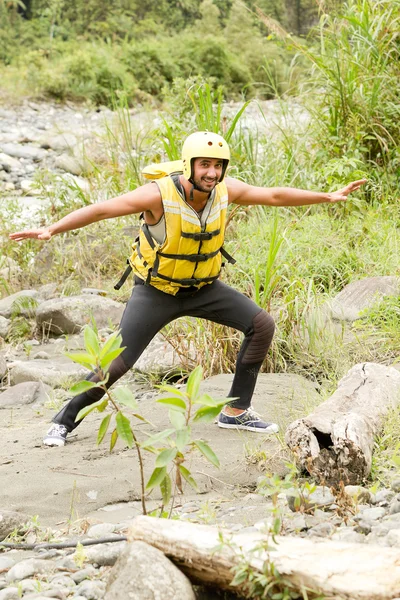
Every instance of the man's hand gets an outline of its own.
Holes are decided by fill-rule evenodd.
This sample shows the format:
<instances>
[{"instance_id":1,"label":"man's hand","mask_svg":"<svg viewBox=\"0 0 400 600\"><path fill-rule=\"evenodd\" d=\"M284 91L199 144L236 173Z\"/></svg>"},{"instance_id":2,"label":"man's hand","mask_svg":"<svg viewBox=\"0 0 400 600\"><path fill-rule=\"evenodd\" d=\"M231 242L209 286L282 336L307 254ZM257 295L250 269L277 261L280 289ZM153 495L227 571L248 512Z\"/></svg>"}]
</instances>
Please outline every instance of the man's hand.
<instances>
[{"instance_id":1,"label":"man's hand","mask_svg":"<svg viewBox=\"0 0 400 600\"><path fill-rule=\"evenodd\" d=\"M365 183L366 183L367 179L361 179L363 180L358 180L350 183L343 188L335 192L329 193L329 202L336 202L343 201L347 200L347 196L351 193L357 190Z\"/></svg>"},{"instance_id":2,"label":"man's hand","mask_svg":"<svg viewBox=\"0 0 400 600\"><path fill-rule=\"evenodd\" d=\"M46 241L51 239L52 235L48 228L42 228L38 229L26 230L25 231L13 233L9 235L10 239L18 242L27 239L33 239L44 240Z\"/></svg>"}]
</instances>

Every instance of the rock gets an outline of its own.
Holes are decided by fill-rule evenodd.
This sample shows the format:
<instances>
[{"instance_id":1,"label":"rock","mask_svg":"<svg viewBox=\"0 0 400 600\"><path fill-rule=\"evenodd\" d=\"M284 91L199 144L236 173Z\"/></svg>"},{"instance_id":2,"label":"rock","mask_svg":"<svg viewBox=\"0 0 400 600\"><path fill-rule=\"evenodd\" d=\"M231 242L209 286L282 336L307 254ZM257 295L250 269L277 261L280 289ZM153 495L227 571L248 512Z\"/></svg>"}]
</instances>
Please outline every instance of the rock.
<instances>
[{"instance_id":1,"label":"rock","mask_svg":"<svg viewBox=\"0 0 400 600\"><path fill-rule=\"evenodd\" d=\"M64 387L67 382L75 382L84 379L88 375L89 370L75 363L67 357L56 357L50 360L48 359L40 359L28 361L20 361L13 364L10 368L10 375L12 386L26 382L41 382L52 387Z\"/></svg>"},{"instance_id":2,"label":"rock","mask_svg":"<svg viewBox=\"0 0 400 600\"><path fill-rule=\"evenodd\" d=\"M40 189L38 189L36 182L32 180L28 179L22 179L20 182L20 187L21 189L25 194L40 195L41 193Z\"/></svg>"},{"instance_id":3,"label":"rock","mask_svg":"<svg viewBox=\"0 0 400 600\"><path fill-rule=\"evenodd\" d=\"M5 338L3 339L7 338L7 337L11 323L11 321L3 316L0 316L0 337Z\"/></svg>"},{"instance_id":4,"label":"rock","mask_svg":"<svg viewBox=\"0 0 400 600\"><path fill-rule=\"evenodd\" d=\"M3 379L7 372L7 363L4 357L5 356L0 355L0 381ZM0 403L1 405L1 400Z\"/></svg>"},{"instance_id":5,"label":"rock","mask_svg":"<svg viewBox=\"0 0 400 600\"><path fill-rule=\"evenodd\" d=\"M17 531L21 530L24 526L31 518L27 515L13 511L3 510L0 509L0 541L2 541L11 533L16 530Z\"/></svg>"},{"instance_id":6,"label":"rock","mask_svg":"<svg viewBox=\"0 0 400 600\"><path fill-rule=\"evenodd\" d=\"M100 523L90 527L87 533L89 538L104 537L108 536L110 533L114 533L115 529L116 529L116 525L111 523Z\"/></svg>"},{"instance_id":7,"label":"rock","mask_svg":"<svg viewBox=\"0 0 400 600\"><path fill-rule=\"evenodd\" d=\"M396 479L394 480L393 480L390 487L393 492L398 493L400 492L400 479Z\"/></svg>"},{"instance_id":8,"label":"rock","mask_svg":"<svg viewBox=\"0 0 400 600\"><path fill-rule=\"evenodd\" d=\"M161 551L142 542L134 542L129 544L111 572L107 585L106 596L107 600L154 600L195 600L195 595L189 580Z\"/></svg>"},{"instance_id":9,"label":"rock","mask_svg":"<svg viewBox=\"0 0 400 600\"><path fill-rule=\"evenodd\" d=\"M307 509L324 508L328 508L335 503L335 498L328 488L323 486L316 486L316 489L311 493L306 490L300 495L296 489L286 491L286 495L289 507L293 511L297 511L301 507Z\"/></svg>"},{"instance_id":10,"label":"rock","mask_svg":"<svg viewBox=\"0 0 400 600\"><path fill-rule=\"evenodd\" d=\"M382 276L378 277L366 278L347 285L330 303L330 308L333 318L344 321L353 321L359 318L361 311L369 308L378 300L386 296L396 296L400 294L400 279L393 276Z\"/></svg>"},{"instance_id":11,"label":"rock","mask_svg":"<svg viewBox=\"0 0 400 600\"><path fill-rule=\"evenodd\" d=\"M48 300L39 305L37 310L36 317L37 323L44 331L53 333L57 335L75 333L80 331L86 324L90 324L92 315L98 328L107 326L110 322L117 326L119 324L124 308L124 304L100 296L86 295L84 296L74 296Z\"/></svg>"},{"instance_id":12,"label":"rock","mask_svg":"<svg viewBox=\"0 0 400 600\"><path fill-rule=\"evenodd\" d=\"M50 561L35 558L32 558L20 561L10 569L7 574L6 579L9 583L22 580L37 575L49 575L56 569L55 564Z\"/></svg>"},{"instance_id":13,"label":"rock","mask_svg":"<svg viewBox=\"0 0 400 600\"><path fill-rule=\"evenodd\" d=\"M74 157L67 154L61 154L60 156L56 157L55 162L56 167L74 175L79 176L84 174L85 170L84 166L82 166L81 162Z\"/></svg>"},{"instance_id":14,"label":"rock","mask_svg":"<svg viewBox=\"0 0 400 600\"><path fill-rule=\"evenodd\" d=\"M12 386L0 394L0 409L24 406L31 404L36 406L44 404L48 399L51 392L51 388L43 382L42 377L36 381L28 381Z\"/></svg>"},{"instance_id":15,"label":"rock","mask_svg":"<svg viewBox=\"0 0 400 600\"><path fill-rule=\"evenodd\" d=\"M156 373L160 374L173 372L175 370L179 370L182 366L181 359L179 355L172 346L161 334L157 334L150 343L135 364L133 368L139 372L148 373Z\"/></svg>"},{"instance_id":16,"label":"rock","mask_svg":"<svg viewBox=\"0 0 400 600\"><path fill-rule=\"evenodd\" d=\"M24 302L24 298L31 298L35 299L38 295L38 292L35 290L22 290L4 298L0 299L0 315L6 318L10 318L14 309L17 314L21 314L23 309L18 307L18 300L21 300L21 306Z\"/></svg>"},{"instance_id":17,"label":"rock","mask_svg":"<svg viewBox=\"0 0 400 600\"><path fill-rule=\"evenodd\" d=\"M353 485L348 485L344 487L345 493L352 497L355 502L360 503L372 503L373 498L371 492L361 486Z\"/></svg>"},{"instance_id":18,"label":"rock","mask_svg":"<svg viewBox=\"0 0 400 600\"><path fill-rule=\"evenodd\" d=\"M46 157L47 153L44 149L39 148L32 146L11 143L1 144L2 151L9 156L17 158L21 158L30 159L34 161L41 161Z\"/></svg>"},{"instance_id":19,"label":"rock","mask_svg":"<svg viewBox=\"0 0 400 600\"><path fill-rule=\"evenodd\" d=\"M5 589L0 591L0 600L18 600L21 598L19 590L17 587L9 587Z\"/></svg>"},{"instance_id":20,"label":"rock","mask_svg":"<svg viewBox=\"0 0 400 600\"><path fill-rule=\"evenodd\" d=\"M64 133L50 136L49 134L42 142L41 145L42 148L55 150L56 151L60 151L67 150L73 147L77 144L77 140L76 136L70 133Z\"/></svg>"},{"instance_id":21,"label":"rock","mask_svg":"<svg viewBox=\"0 0 400 600\"><path fill-rule=\"evenodd\" d=\"M10 156L8 154L0 153L0 164L1 168L8 172L15 169L20 169L21 165L21 163L17 159Z\"/></svg>"},{"instance_id":22,"label":"rock","mask_svg":"<svg viewBox=\"0 0 400 600\"><path fill-rule=\"evenodd\" d=\"M126 542L122 541L109 544L101 544L88 547L84 549L85 556L86 558L86 562L100 566L113 566L125 548Z\"/></svg>"},{"instance_id":23,"label":"rock","mask_svg":"<svg viewBox=\"0 0 400 600\"><path fill-rule=\"evenodd\" d=\"M88 600L102 600L104 597L104 593L106 585L103 581L99 580L85 580L76 587L75 593L81 595Z\"/></svg>"},{"instance_id":24,"label":"rock","mask_svg":"<svg viewBox=\"0 0 400 600\"><path fill-rule=\"evenodd\" d=\"M346 542L351 543L365 543L365 536L355 531L350 527L341 527L336 530L333 534L331 538L333 540Z\"/></svg>"}]
</instances>

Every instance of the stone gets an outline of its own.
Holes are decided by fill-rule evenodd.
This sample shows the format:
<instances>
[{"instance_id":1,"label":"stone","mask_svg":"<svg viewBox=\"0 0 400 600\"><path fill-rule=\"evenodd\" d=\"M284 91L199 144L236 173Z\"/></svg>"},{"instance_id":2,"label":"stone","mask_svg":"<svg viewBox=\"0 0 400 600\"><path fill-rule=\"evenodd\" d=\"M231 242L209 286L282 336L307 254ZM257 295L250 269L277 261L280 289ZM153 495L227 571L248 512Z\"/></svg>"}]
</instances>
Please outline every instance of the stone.
<instances>
[{"instance_id":1,"label":"stone","mask_svg":"<svg viewBox=\"0 0 400 600\"><path fill-rule=\"evenodd\" d=\"M345 286L343 290L330 302L330 308L333 318L342 321L353 321L359 318L362 311L369 308L379 300L386 296L398 296L400 293L400 278L392 276L382 276L378 277L365 278L361 280L353 282Z\"/></svg>"},{"instance_id":2,"label":"stone","mask_svg":"<svg viewBox=\"0 0 400 600\"><path fill-rule=\"evenodd\" d=\"M355 531L350 527L341 527L336 530L331 537L331 539L337 541L341 541L349 543L365 543L365 536L361 533Z\"/></svg>"},{"instance_id":3,"label":"stone","mask_svg":"<svg viewBox=\"0 0 400 600\"><path fill-rule=\"evenodd\" d=\"M99 580L85 580L79 584L76 588L75 593L84 596L88 600L102 600L104 597L104 593L106 585L103 581ZM125 600L127 597L125 595Z\"/></svg>"},{"instance_id":4,"label":"stone","mask_svg":"<svg viewBox=\"0 0 400 600\"><path fill-rule=\"evenodd\" d=\"M359 513L355 516L355 520L359 520L374 521L378 520L382 518L386 515L386 511L384 507L371 507L373 508L368 508Z\"/></svg>"},{"instance_id":5,"label":"stone","mask_svg":"<svg viewBox=\"0 0 400 600\"><path fill-rule=\"evenodd\" d=\"M11 325L11 321L3 316L0 316L0 337L6 339Z\"/></svg>"},{"instance_id":6,"label":"stone","mask_svg":"<svg viewBox=\"0 0 400 600\"><path fill-rule=\"evenodd\" d=\"M29 381L17 384L0 393L0 409L32 405L36 407L44 404L48 399L52 389L40 379L36 381Z\"/></svg>"},{"instance_id":7,"label":"stone","mask_svg":"<svg viewBox=\"0 0 400 600\"><path fill-rule=\"evenodd\" d=\"M85 171L85 169L82 165L80 161L73 156L64 153L59 156L57 156L55 160L55 164L56 168L61 169L65 171L74 175L78 176L82 175Z\"/></svg>"},{"instance_id":8,"label":"stone","mask_svg":"<svg viewBox=\"0 0 400 600\"><path fill-rule=\"evenodd\" d=\"M7 574L6 579L9 583L16 581L20 581L37 575L45 575L47 576L56 570L53 562L35 558L30 558L19 562L10 569Z\"/></svg>"},{"instance_id":9,"label":"stone","mask_svg":"<svg viewBox=\"0 0 400 600\"><path fill-rule=\"evenodd\" d=\"M135 364L134 369L140 372L147 373L159 373L157 374L169 373L175 370L178 371L182 368L181 359L179 355L172 346L161 334L157 334L150 343Z\"/></svg>"},{"instance_id":10,"label":"stone","mask_svg":"<svg viewBox=\"0 0 400 600\"><path fill-rule=\"evenodd\" d=\"M393 480L390 487L393 492L398 493L400 492L400 479L396 479L394 480Z\"/></svg>"},{"instance_id":11,"label":"stone","mask_svg":"<svg viewBox=\"0 0 400 600\"><path fill-rule=\"evenodd\" d=\"M189 580L161 551L142 542L135 542L128 544L123 554L111 571L107 585L106 596L107 600L154 600L195 600L195 593Z\"/></svg>"},{"instance_id":12,"label":"stone","mask_svg":"<svg viewBox=\"0 0 400 600\"><path fill-rule=\"evenodd\" d=\"M38 148L34 146L24 145L11 143L1 144L1 150L7 155L16 158L22 158L29 159L35 161L41 161L46 157L47 153L44 149Z\"/></svg>"},{"instance_id":13,"label":"stone","mask_svg":"<svg viewBox=\"0 0 400 600\"><path fill-rule=\"evenodd\" d=\"M7 372L7 363L3 355L0 354L0 383L5 376ZM0 403L1 405L1 400Z\"/></svg>"},{"instance_id":14,"label":"stone","mask_svg":"<svg viewBox=\"0 0 400 600\"><path fill-rule=\"evenodd\" d=\"M13 511L3 510L0 509L0 541L2 541L11 533L15 531L19 531L23 529L25 524L30 520L30 517L27 515Z\"/></svg>"},{"instance_id":15,"label":"stone","mask_svg":"<svg viewBox=\"0 0 400 600\"><path fill-rule=\"evenodd\" d=\"M301 507L307 509L324 508L328 508L335 502L335 498L328 488L324 486L316 486L315 490L310 493L305 489L300 496L296 489L286 491L286 495L289 507L293 511L297 511Z\"/></svg>"},{"instance_id":16,"label":"stone","mask_svg":"<svg viewBox=\"0 0 400 600\"><path fill-rule=\"evenodd\" d=\"M39 359L15 362L10 368L10 378L13 386L26 382L41 382L52 387L65 387L66 384L76 382L86 378L89 372L89 370L66 357L62 356L49 359Z\"/></svg>"},{"instance_id":17,"label":"stone","mask_svg":"<svg viewBox=\"0 0 400 600\"><path fill-rule=\"evenodd\" d=\"M50 136L49 134L42 142L41 145L42 148L55 150L56 151L62 151L70 149L77 144L77 140L76 136L70 133L64 133Z\"/></svg>"},{"instance_id":18,"label":"stone","mask_svg":"<svg viewBox=\"0 0 400 600\"><path fill-rule=\"evenodd\" d=\"M18 600L21 598L19 590L17 587L9 587L0 591L0 600Z\"/></svg>"},{"instance_id":19,"label":"stone","mask_svg":"<svg viewBox=\"0 0 400 600\"><path fill-rule=\"evenodd\" d=\"M15 158L14 158L7 154L0 152L0 165L3 170L4 168L4 171L9 172L12 170L18 169L22 166L21 165L20 161Z\"/></svg>"},{"instance_id":20,"label":"stone","mask_svg":"<svg viewBox=\"0 0 400 600\"><path fill-rule=\"evenodd\" d=\"M57 335L76 333L80 331L86 324L90 324L93 316L98 328L107 326L110 322L117 326L119 324L124 308L123 304L101 296L87 295L82 295L51 299L40 304L37 309L36 318L38 326L47 332L53 333Z\"/></svg>"},{"instance_id":21,"label":"stone","mask_svg":"<svg viewBox=\"0 0 400 600\"><path fill-rule=\"evenodd\" d=\"M348 485L344 487L344 492L351 496L355 502L360 503L372 503L373 496L370 491L366 489L361 486L353 485Z\"/></svg>"},{"instance_id":22,"label":"stone","mask_svg":"<svg viewBox=\"0 0 400 600\"><path fill-rule=\"evenodd\" d=\"M22 308L18 308L18 301L21 300L21 304L23 304L25 298L31 298L35 299L38 295L38 292L35 290L22 290L4 298L0 299L0 315L6 318L10 318L14 310L19 314L21 314Z\"/></svg>"},{"instance_id":23,"label":"stone","mask_svg":"<svg viewBox=\"0 0 400 600\"><path fill-rule=\"evenodd\" d=\"M101 544L88 547L85 547L84 551L86 559L86 562L100 566L113 566L125 548L126 542L122 541L109 544Z\"/></svg>"},{"instance_id":24,"label":"stone","mask_svg":"<svg viewBox=\"0 0 400 600\"><path fill-rule=\"evenodd\" d=\"M87 532L88 538L94 538L107 537L110 533L114 533L115 529L116 529L116 525L111 523L100 523L90 527Z\"/></svg>"}]
</instances>

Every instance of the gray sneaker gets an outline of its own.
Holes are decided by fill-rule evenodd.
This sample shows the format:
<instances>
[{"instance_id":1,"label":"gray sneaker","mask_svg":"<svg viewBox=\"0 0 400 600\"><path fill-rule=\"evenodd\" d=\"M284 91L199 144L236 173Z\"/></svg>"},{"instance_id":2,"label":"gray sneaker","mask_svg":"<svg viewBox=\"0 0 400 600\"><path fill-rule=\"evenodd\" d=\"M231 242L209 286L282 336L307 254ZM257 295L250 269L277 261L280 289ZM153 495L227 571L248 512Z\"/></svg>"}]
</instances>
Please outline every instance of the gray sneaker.
<instances>
[{"instance_id":1,"label":"gray sneaker","mask_svg":"<svg viewBox=\"0 0 400 600\"><path fill-rule=\"evenodd\" d=\"M217 425L222 428L233 429L241 429L259 433L270 434L279 432L279 427L277 424L264 421L260 417L251 407L239 415L235 416L226 415L223 411L220 414L217 421Z\"/></svg>"},{"instance_id":2,"label":"gray sneaker","mask_svg":"<svg viewBox=\"0 0 400 600\"><path fill-rule=\"evenodd\" d=\"M69 432L65 426L61 424L54 423L50 428L47 433L43 440L43 444L50 446L64 446L66 441L67 436Z\"/></svg>"}]
</instances>

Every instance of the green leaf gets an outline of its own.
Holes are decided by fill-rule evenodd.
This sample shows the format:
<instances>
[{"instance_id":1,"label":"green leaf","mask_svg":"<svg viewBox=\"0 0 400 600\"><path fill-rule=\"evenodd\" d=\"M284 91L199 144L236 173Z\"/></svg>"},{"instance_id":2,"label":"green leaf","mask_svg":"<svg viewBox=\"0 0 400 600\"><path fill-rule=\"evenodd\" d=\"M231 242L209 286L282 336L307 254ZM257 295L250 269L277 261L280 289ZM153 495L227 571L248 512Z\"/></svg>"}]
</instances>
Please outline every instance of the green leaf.
<instances>
[{"instance_id":1,"label":"green leaf","mask_svg":"<svg viewBox=\"0 0 400 600\"><path fill-rule=\"evenodd\" d=\"M155 464L156 467L164 467L168 464L176 457L178 450L177 448L171 448L163 450L159 453L156 459Z\"/></svg>"},{"instance_id":2,"label":"green leaf","mask_svg":"<svg viewBox=\"0 0 400 600\"><path fill-rule=\"evenodd\" d=\"M194 370L189 377L187 382L186 389L188 395L191 399L195 399L199 392L200 384L202 380L203 374L203 369L199 364Z\"/></svg>"},{"instance_id":3,"label":"green leaf","mask_svg":"<svg viewBox=\"0 0 400 600\"><path fill-rule=\"evenodd\" d=\"M106 398L104 399L103 399L97 407L98 412L104 412L104 411L108 405L108 399Z\"/></svg>"},{"instance_id":4,"label":"green leaf","mask_svg":"<svg viewBox=\"0 0 400 600\"><path fill-rule=\"evenodd\" d=\"M162 398L157 400L158 403L164 404L173 407L174 409L184 413L185 411L186 413L186 403L183 399L174 397L169 397L167 398Z\"/></svg>"},{"instance_id":5,"label":"green leaf","mask_svg":"<svg viewBox=\"0 0 400 600\"><path fill-rule=\"evenodd\" d=\"M97 445L100 445L104 438L107 432L110 422L112 414L108 414L108 415L104 417L100 425L100 427L98 433L97 441Z\"/></svg>"},{"instance_id":6,"label":"green leaf","mask_svg":"<svg viewBox=\"0 0 400 600\"><path fill-rule=\"evenodd\" d=\"M213 398L208 394L204 394L199 397L199 398L195 400L194 404L198 404L206 406L211 406L213 407L222 403L223 403L224 406L228 401L229 400L216 400Z\"/></svg>"},{"instance_id":7,"label":"green leaf","mask_svg":"<svg viewBox=\"0 0 400 600\"><path fill-rule=\"evenodd\" d=\"M84 330L84 335L85 347L87 351L95 357L98 357L100 350L99 342L97 334L94 331L90 326L86 326Z\"/></svg>"},{"instance_id":8,"label":"green leaf","mask_svg":"<svg viewBox=\"0 0 400 600\"><path fill-rule=\"evenodd\" d=\"M116 358L122 353L124 349L122 348L116 348L118 349L108 352L107 354L104 358L100 360L100 365L103 370L107 370L110 365L113 361Z\"/></svg>"},{"instance_id":9,"label":"green leaf","mask_svg":"<svg viewBox=\"0 0 400 600\"><path fill-rule=\"evenodd\" d=\"M198 490L198 487L196 482L187 468L182 465L179 465L179 470L184 478L189 484L190 486L196 490Z\"/></svg>"},{"instance_id":10,"label":"green leaf","mask_svg":"<svg viewBox=\"0 0 400 600\"><path fill-rule=\"evenodd\" d=\"M92 404L81 409L75 419L75 422L78 422L94 410L99 410L100 412L104 411L105 406L107 406L108 400L106 399L100 399L100 400Z\"/></svg>"},{"instance_id":11,"label":"green leaf","mask_svg":"<svg viewBox=\"0 0 400 600\"><path fill-rule=\"evenodd\" d=\"M115 446L116 443L118 438L118 433L116 429L114 429L111 436L110 445L110 452L112 451Z\"/></svg>"},{"instance_id":12,"label":"green leaf","mask_svg":"<svg viewBox=\"0 0 400 600\"><path fill-rule=\"evenodd\" d=\"M162 482L166 475L166 469L167 468L164 467L160 468L155 468L151 475L149 480L146 486L146 489L151 490Z\"/></svg>"},{"instance_id":13,"label":"green leaf","mask_svg":"<svg viewBox=\"0 0 400 600\"><path fill-rule=\"evenodd\" d=\"M101 349L99 354L99 358L101 359L105 358L108 353L113 351L121 347L122 340L122 336L117 332L113 332L108 338Z\"/></svg>"},{"instance_id":14,"label":"green leaf","mask_svg":"<svg viewBox=\"0 0 400 600\"><path fill-rule=\"evenodd\" d=\"M198 440L193 442L200 451L207 459L210 462L215 466L217 467L221 466L218 458L214 452L205 442Z\"/></svg>"},{"instance_id":15,"label":"green leaf","mask_svg":"<svg viewBox=\"0 0 400 600\"><path fill-rule=\"evenodd\" d=\"M175 396L185 399L186 397L185 393L178 389L170 385L166 384L162 384L162 385L157 386L162 392L166 392L170 393Z\"/></svg>"},{"instance_id":16,"label":"green leaf","mask_svg":"<svg viewBox=\"0 0 400 600\"><path fill-rule=\"evenodd\" d=\"M142 441L140 445L143 449L144 448L151 446L163 440L176 431L173 429L168 429L148 437L148 439L143 442Z\"/></svg>"},{"instance_id":17,"label":"green leaf","mask_svg":"<svg viewBox=\"0 0 400 600\"><path fill-rule=\"evenodd\" d=\"M220 412L223 405L219 405L215 407L204 406L197 410L193 418L193 421L202 421L209 422L219 415Z\"/></svg>"},{"instance_id":18,"label":"green leaf","mask_svg":"<svg viewBox=\"0 0 400 600\"><path fill-rule=\"evenodd\" d=\"M133 437L130 422L128 418L124 416L122 412L118 411L116 415L116 428L119 436L128 446L130 449L133 445Z\"/></svg>"},{"instance_id":19,"label":"green leaf","mask_svg":"<svg viewBox=\"0 0 400 600\"><path fill-rule=\"evenodd\" d=\"M165 477L161 482L160 485L160 490L162 494L163 502L164 506L168 504L171 498L172 488L172 484L170 476L167 473Z\"/></svg>"},{"instance_id":20,"label":"green leaf","mask_svg":"<svg viewBox=\"0 0 400 600\"><path fill-rule=\"evenodd\" d=\"M176 436L176 445L179 451L183 452L187 444L189 443L191 435L191 428L187 426L177 431Z\"/></svg>"},{"instance_id":21,"label":"green leaf","mask_svg":"<svg viewBox=\"0 0 400 600\"><path fill-rule=\"evenodd\" d=\"M112 390L114 395L118 402L131 408L137 410L138 406L137 402L133 394L129 388L125 387L118 387Z\"/></svg>"},{"instance_id":22,"label":"green leaf","mask_svg":"<svg viewBox=\"0 0 400 600\"><path fill-rule=\"evenodd\" d=\"M81 353L65 353L65 356L69 358L76 363L80 364L83 366L88 367L92 370L96 368L96 362L94 358L94 357L89 354Z\"/></svg>"},{"instance_id":23,"label":"green leaf","mask_svg":"<svg viewBox=\"0 0 400 600\"><path fill-rule=\"evenodd\" d=\"M176 430L182 429L186 425L186 421L184 415L176 410L174 409L170 409L169 412L169 419L171 423Z\"/></svg>"},{"instance_id":24,"label":"green leaf","mask_svg":"<svg viewBox=\"0 0 400 600\"><path fill-rule=\"evenodd\" d=\"M98 387L98 383L90 381L84 380L75 384L70 388L70 392L74 395L77 395L85 392L96 387Z\"/></svg>"}]
</instances>

